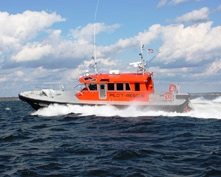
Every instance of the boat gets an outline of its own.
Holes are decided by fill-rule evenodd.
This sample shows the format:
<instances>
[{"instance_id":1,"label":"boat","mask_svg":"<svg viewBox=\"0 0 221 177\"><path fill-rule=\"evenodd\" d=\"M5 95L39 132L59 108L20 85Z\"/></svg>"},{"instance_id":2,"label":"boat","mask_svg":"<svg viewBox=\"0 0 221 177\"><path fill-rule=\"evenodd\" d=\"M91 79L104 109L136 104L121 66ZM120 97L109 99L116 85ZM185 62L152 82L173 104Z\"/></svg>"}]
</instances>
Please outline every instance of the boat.
<instances>
[{"instance_id":1,"label":"boat","mask_svg":"<svg viewBox=\"0 0 221 177\"><path fill-rule=\"evenodd\" d=\"M121 109L126 108L130 106L134 106L138 109L148 111L150 111L186 112L191 110L189 95L188 93L180 93L179 85L173 83L169 85L168 91L165 91L165 93L159 94L155 92L153 77L153 72L147 71L146 67L146 63L143 56L143 51L139 54L141 57L141 61L138 62L128 63L133 66L137 68L135 72L121 72L118 70L111 70L106 73L98 73L96 67L96 61L94 66L95 72L91 74L88 72L78 78L79 84L74 88L81 88L75 92L75 89L71 90L65 90L62 86L62 89L42 89L31 91L27 91L19 93L20 100L24 101L31 105L35 110L42 108L47 107L52 104L73 105L78 105L85 106L83 105L93 106L110 105L115 106Z\"/></svg>"}]
</instances>

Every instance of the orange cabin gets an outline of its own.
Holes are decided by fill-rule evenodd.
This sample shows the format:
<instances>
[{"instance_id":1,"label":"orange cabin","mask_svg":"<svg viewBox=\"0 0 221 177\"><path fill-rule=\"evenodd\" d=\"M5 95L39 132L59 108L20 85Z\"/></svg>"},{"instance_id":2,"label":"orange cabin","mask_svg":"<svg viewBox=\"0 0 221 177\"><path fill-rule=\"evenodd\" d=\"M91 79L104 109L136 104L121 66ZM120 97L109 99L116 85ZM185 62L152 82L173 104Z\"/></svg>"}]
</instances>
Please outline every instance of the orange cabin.
<instances>
[{"instance_id":1,"label":"orange cabin","mask_svg":"<svg viewBox=\"0 0 221 177\"><path fill-rule=\"evenodd\" d=\"M76 92L76 97L80 100L84 100L84 101L88 100L93 101L148 101L149 95L150 94L154 93L154 84L152 78L152 72L147 72L143 73L134 73L100 74L96 74L84 76L80 77L79 80L80 83L85 85L85 86L82 90L77 93Z\"/></svg>"}]
</instances>

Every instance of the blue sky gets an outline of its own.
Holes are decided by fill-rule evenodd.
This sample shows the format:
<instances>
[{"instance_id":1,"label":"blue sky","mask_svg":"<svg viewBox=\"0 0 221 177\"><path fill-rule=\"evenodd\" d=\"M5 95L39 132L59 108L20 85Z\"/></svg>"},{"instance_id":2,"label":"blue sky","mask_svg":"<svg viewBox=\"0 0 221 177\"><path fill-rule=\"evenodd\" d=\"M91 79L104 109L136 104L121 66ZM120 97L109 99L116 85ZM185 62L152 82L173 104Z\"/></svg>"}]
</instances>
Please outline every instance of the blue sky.
<instances>
[{"instance_id":1,"label":"blue sky","mask_svg":"<svg viewBox=\"0 0 221 177\"><path fill-rule=\"evenodd\" d=\"M33 90L37 86L60 84L68 85L75 84L78 77L84 74L87 69L93 73L91 56L93 56L94 30L94 25L96 30L96 53L99 72L107 72L111 69L118 69L122 72L131 71L137 70L128 65L128 63L139 61L140 44L144 44L145 48L144 55L149 64L149 70L154 72L155 87L157 92L163 92L168 90L169 83L179 83L183 92L195 92L221 91L221 4L220 0L98 0L21 0L17 1L11 0L0 1L0 96L16 96L20 91ZM154 54L148 54L147 49L150 48L154 49ZM96 20L94 15L97 7Z\"/></svg>"}]
</instances>

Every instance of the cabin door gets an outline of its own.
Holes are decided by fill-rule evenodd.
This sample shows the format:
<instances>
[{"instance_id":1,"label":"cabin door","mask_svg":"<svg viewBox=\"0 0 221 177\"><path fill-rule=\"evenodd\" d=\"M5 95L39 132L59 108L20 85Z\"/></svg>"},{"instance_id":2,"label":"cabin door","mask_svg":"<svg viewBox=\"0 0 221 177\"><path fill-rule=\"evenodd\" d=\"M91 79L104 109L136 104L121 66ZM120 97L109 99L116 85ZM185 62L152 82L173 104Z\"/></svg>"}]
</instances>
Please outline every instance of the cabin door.
<instances>
[{"instance_id":1,"label":"cabin door","mask_svg":"<svg viewBox=\"0 0 221 177\"><path fill-rule=\"evenodd\" d=\"M100 88L99 95L100 99L106 99L106 84L100 84Z\"/></svg>"}]
</instances>

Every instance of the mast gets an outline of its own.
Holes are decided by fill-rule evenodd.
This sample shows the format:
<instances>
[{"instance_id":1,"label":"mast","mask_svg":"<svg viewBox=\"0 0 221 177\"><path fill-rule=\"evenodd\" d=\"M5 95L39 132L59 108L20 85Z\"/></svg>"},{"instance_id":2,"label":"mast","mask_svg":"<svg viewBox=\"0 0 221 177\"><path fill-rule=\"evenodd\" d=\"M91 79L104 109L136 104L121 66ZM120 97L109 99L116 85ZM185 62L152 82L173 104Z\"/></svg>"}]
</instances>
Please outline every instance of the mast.
<instances>
[{"instance_id":1,"label":"mast","mask_svg":"<svg viewBox=\"0 0 221 177\"><path fill-rule=\"evenodd\" d=\"M95 24L96 20L97 12L99 4L99 0L97 2L97 3L94 16L94 28L93 26L94 29L93 34L94 32L93 37L93 54L92 58L94 61L94 67L93 65L95 73L97 74L98 73L97 69L96 54L96 22Z\"/></svg>"},{"instance_id":2,"label":"mast","mask_svg":"<svg viewBox=\"0 0 221 177\"><path fill-rule=\"evenodd\" d=\"M145 66L146 64L145 65L145 60L143 56L144 46L145 45L141 44L141 53L139 54L141 57L141 64L142 74L143 72L143 75L146 70Z\"/></svg>"}]
</instances>

